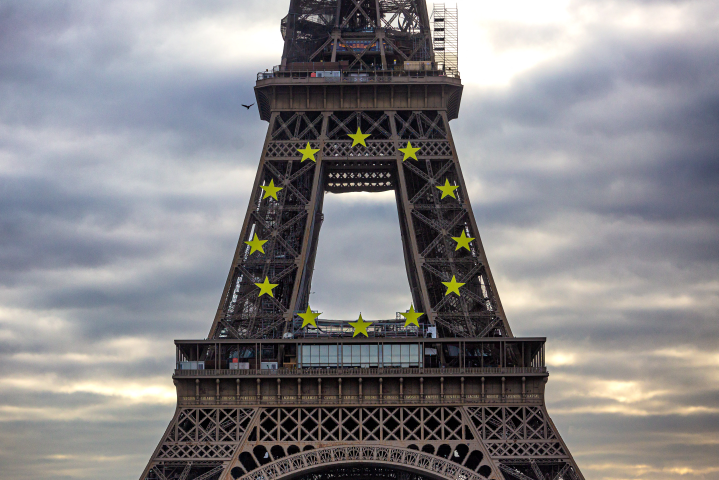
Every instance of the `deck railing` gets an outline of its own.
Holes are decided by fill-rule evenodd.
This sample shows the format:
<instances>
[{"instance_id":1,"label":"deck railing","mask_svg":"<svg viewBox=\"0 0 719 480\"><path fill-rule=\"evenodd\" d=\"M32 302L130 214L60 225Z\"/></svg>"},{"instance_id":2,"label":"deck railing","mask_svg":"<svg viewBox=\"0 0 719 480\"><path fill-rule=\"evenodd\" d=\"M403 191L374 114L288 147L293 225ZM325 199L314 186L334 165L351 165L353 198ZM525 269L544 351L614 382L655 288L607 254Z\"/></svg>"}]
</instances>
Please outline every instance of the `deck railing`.
<instances>
[{"instance_id":1,"label":"deck railing","mask_svg":"<svg viewBox=\"0 0 719 480\"><path fill-rule=\"evenodd\" d=\"M268 369L214 369L192 370L175 370L175 376L206 376L210 377L223 376L233 377L238 376L291 376L312 377L345 376L359 377L364 376L393 376L402 375L411 376L415 375L428 376L446 375L446 376L469 375L534 375L547 373L547 367L469 367L465 368L290 368Z\"/></svg>"},{"instance_id":2,"label":"deck railing","mask_svg":"<svg viewBox=\"0 0 719 480\"><path fill-rule=\"evenodd\" d=\"M315 404L320 405L331 405L364 404L370 405L385 404L456 404L513 403L542 403L542 396L538 394L525 394L445 395L435 394L413 395L398 395L321 395L258 395L236 396L184 396L178 397L178 404L183 405L278 405L283 406Z\"/></svg>"},{"instance_id":3,"label":"deck railing","mask_svg":"<svg viewBox=\"0 0 719 480\"><path fill-rule=\"evenodd\" d=\"M317 71L270 70L262 72L258 72L257 77L258 81L277 78L288 79L295 81L300 81L322 83L366 83L402 81L410 79L422 79L433 77L453 78L458 80L460 76L458 71L448 74L443 71L435 70L414 71L396 70L335 71L336 75L325 75L325 71Z\"/></svg>"}]
</instances>

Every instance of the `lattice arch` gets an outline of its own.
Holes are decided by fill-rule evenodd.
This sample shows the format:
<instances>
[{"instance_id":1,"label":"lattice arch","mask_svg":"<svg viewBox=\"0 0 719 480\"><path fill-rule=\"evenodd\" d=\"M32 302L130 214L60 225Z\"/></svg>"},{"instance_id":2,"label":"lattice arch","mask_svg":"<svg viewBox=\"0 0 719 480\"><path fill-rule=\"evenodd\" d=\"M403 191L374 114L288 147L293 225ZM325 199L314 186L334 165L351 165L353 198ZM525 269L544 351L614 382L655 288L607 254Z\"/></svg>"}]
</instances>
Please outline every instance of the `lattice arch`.
<instances>
[{"instance_id":1,"label":"lattice arch","mask_svg":"<svg viewBox=\"0 0 719 480\"><path fill-rule=\"evenodd\" d=\"M370 465L404 470L438 480L499 480L501 477L495 473L484 471L486 475L470 470L444 458L407 448L378 446L335 446L301 452L269 463L247 474L235 476L229 475L227 479L256 480L275 480L288 479L325 469L329 464L333 467L361 465Z\"/></svg>"}]
</instances>

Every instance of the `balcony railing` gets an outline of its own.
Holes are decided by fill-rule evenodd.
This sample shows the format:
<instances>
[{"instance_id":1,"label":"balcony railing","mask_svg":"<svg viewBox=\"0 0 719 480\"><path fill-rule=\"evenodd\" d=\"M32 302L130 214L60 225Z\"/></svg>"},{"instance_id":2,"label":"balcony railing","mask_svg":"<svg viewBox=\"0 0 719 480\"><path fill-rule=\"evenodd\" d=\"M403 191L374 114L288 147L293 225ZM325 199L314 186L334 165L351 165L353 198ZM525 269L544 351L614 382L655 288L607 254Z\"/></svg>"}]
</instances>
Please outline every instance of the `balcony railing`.
<instances>
[{"instance_id":1,"label":"balcony railing","mask_svg":"<svg viewBox=\"0 0 719 480\"><path fill-rule=\"evenodd\" d=\"M331 71L312 71L268 70L257 74L258 81L278 78L301 82L326 83L373 83L405 81L415 79L423 79L432 77L445 78L450 78L459 80L460 76L458 71L448 73L440 70L427 70L413 71L399 70Z\"/></svg>"},{"instance_id":2,"label":"balcony railing","mask_svg":"<svg viewBox=\"0 0 719 480\"><path fill-rule=\"evenodd\" d=\"M371 405L384 404L462 404L509 403L513 404L526 403L541 404L543 397L539 394L515 394L455 395L426 394L422 395L341 395L300 395L260 395L238 396L186 396L178 397L178 404L183 405L278 405L283 406L316 404L317 405L332 405L365 404Z\"/></svg>"},{"instance_id":3,"label":"balcony railing","mask_svg":"<svg viewBox=\"0 0 719 480\"><path fill-rule=\"evenodd\" d=\"M540 375L548 373L546 367L470 367L466 368L290 368L268 369L214 369L192 370L175 370L175 377L211 377L224 376L229 377L244 376L278 376L321 377L347 376L358 377L383 376L448 376L471 375L475 376L490 375Z\"/></svg>"}]
</instances>

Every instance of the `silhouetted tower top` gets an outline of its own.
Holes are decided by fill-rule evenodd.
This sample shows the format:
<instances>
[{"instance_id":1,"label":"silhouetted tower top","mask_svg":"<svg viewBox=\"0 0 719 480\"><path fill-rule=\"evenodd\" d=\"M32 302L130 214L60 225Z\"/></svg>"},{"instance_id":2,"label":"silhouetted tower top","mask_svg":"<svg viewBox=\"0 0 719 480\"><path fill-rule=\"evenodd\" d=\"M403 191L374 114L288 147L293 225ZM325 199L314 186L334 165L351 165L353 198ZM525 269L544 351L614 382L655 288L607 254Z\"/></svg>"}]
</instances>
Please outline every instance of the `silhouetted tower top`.
<instances>
[{"instance_id":1,"label":"silhouetted tower top","mask_svg":"<svg viewBox=\"0 0 719 480\"><path fill-rule=\"evenodd\" d=\"M281 31L285 42L281 65L282 70L305 69L307 62L320 62L329 63L325 69L362 70L386 70L401 67L407 61L434 62L429 18L425 0L292 0L288 15L281 20Z\"/></svg>"}]
</instances>

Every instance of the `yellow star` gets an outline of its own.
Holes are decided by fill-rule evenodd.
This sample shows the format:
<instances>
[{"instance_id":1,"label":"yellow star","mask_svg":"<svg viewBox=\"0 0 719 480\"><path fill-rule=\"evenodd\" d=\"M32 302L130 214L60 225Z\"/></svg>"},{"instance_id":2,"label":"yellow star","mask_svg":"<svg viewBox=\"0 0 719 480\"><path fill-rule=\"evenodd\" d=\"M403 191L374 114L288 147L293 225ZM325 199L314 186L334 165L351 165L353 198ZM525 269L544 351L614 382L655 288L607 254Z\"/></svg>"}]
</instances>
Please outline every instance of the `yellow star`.
<instances>
[{"instance_id":1,"label":"yellow star","mask_svg":"<svg viewBox=\"0 0 719 480\"><path fill-rule=\"evenodd\" d=\"M447 196L451 196L451 197L456 199L455 193L453 191L460 187L458 186L454 186L450 185L448 178L447 180L446 178L444 186L436 186L442 193L441 199L445 198Z\"/></svg>"},{"instance_id":2,"label":"yellow star","mask_svg":"<svg viewBox=\"0 0 719 480\"><path fill-rule=\"evenodd\" d=\"M268 242L268 240L263 240L259 239L257 234L255 232L254 237L251 241L247 241L243 242L251 247L250 255L257 251L262 252L260 253L265 254L263 247L264 244Z\"/></svg>"},{"instance_id":3,"label":"yellow star","mask_svg":"<svg viewBox=\"0 0 719 480\"><path fill-rule=\"evenodd\" d=\"M276 200L278 200L277 194L281 189L282 191L283 187L277 187L274 185L274 181L275 180L271 179L269 185L265 186L261 186L261 187L264 191L263 199L267 198L271 196L272 197Z\"/></svg>"},{"instance_id":4,"label":"yellow star","mask_svg":"<svg viewBox=\"0 0 719 480\"><path fill-rule=\"evenodd\" d=\"M302 149L297 149L298 152L302 154L302 158L301 162L303 162L308 159L314 161L312 162L316 162L315 157L315 153L319 152L320 149L315 149L311 148L311 146L309 142L308 141L306 148Z\"/></svg>"},{"instance_id":5,"label":"yellow star","mask_svg":"<svg viewBox=\"0 0 719 480\"><path fill-rule=\"evenodd\" d=\"M458 237L450 237L457 242L457 247L456 245L455 251L459 250L461 248L465 248L470 251L469 244L470 242L476 238L472 237L467 237L464 230L462 230L461 235Z\"/></svg>"},{"instance_id":6,"label":"yellow star","mask_svg":"<svg viewBox=\"0 0 719 480\"><path fill-rule=\"evenodd\" d=\"M410 308L407 312L399 312L406 320L404 326L406 327L412 324L419 327L418 319L425 313L421 312L415 312L412 304Z\"/></svg>"},{"instance_id":7,"label":"yellow star","mask_svg":"<svg viewBox=\"0 0 719 480\"><path fill-rule=\"evenodd\" d=\"M358 126L357 132L354 134L348 134L349 137L353 139L352 147L353 147L358 144L360 144L366 147L365 139L371 135L369 134L364 134L362 133L360 128Z\"/></svg>"},{"instance_id":8,"label":"yellow star","mask_svg":"<svg viewBox=\"0 0 719 480\"><path fill-rule=\"evenodd\" d=\"M318 328L316 322L316 318L322 313L312 313L309 304L306 313L298 313L297 315L303 319L303 322L301 328L303 328L308 325Z\"/></svg>"},{"instance_id":9,"label":"yellow star","mask_svg":"<svg viewBox=\"0 0 719 480\"><path fill-rule=\"evenodd\" d=\"M454 274L450 282L442 282L447 288L447 290L444 296L448 295L453 292L460 296L459 288L465 285L466 283L457 282L455 277Z\"/></svg>"},{"instance_id":10,"label":"yellow star","mask_svg":"<svg viewBox=\"0 0 719 480\"><path fill-rule=\"evenodd\" d=\"M411 142L408 141L407 146L408 147L404 148L397 149L404 154L403 161L407 161L405 160L410 159L418 160L416 154L416 152L420 150L420 147L414 148L412 147Z\"/></svg>"},{"instance_id":11,"label":"yellow star","mask_svg":"<svg viewBox=\"0 0 719 480\"><path fill-rule=\"evenodd\" d=\"M267 276L266 277L263 283L255 283L256 286L260 288L260 292L258 296L258 297L267 294L274 298L274 296L272 292L273 289L279 285L280 284L275 284L269 283L269 280Z\"/></svg>"},{"instance_id":12,"label":"yellow star","mask_svg":"<svg viewBox=\"0 0 719 480\"><path fill-rule=\"evenodd\" d=\"M368 322L364 321L360 313L359 319L355 322L348 322L354 329L353 337L357 336L358 334L362 334L368 337L367 327L374 322Z\"/></svg>"}]
</instances>

